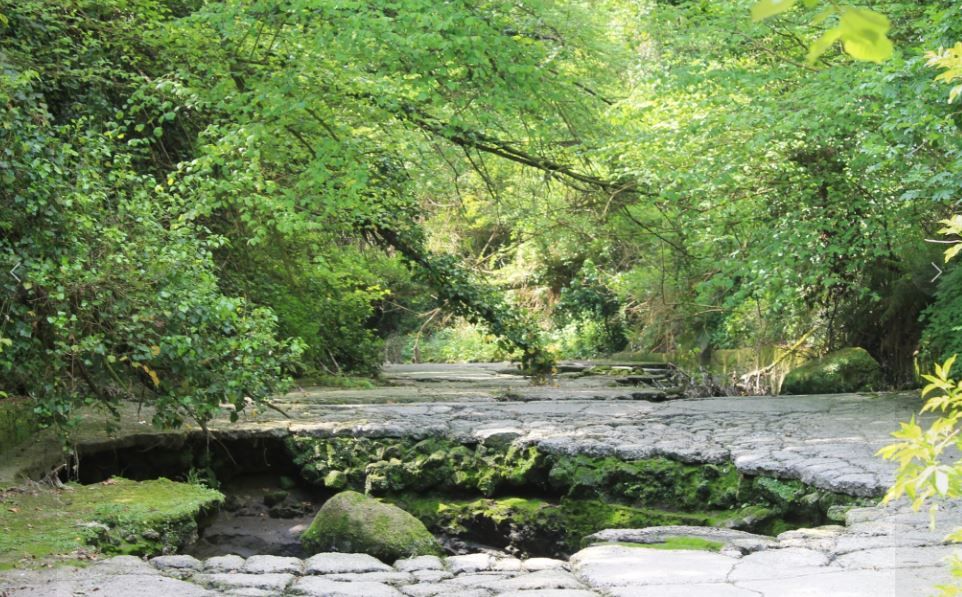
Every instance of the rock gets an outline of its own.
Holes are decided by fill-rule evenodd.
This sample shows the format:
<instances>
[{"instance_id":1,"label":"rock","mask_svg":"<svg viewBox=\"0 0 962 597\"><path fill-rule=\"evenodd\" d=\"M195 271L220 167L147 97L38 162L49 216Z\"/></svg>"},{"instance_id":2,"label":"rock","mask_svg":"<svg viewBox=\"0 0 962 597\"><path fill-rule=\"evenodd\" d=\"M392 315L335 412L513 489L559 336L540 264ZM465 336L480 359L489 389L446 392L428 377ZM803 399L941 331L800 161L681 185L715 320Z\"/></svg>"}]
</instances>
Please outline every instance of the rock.
<instances>
[{"instance_id":1,"label":"rock","mask_svg":"<svg viewBox=\"0 0 962 597\"><path fill-rule=\"evenodd\" d=\"M326 487L334 489L341 489L347 485L348 477L344 472L337 470L332 470L324 478L323 482Z\"/></svg>"},{"instance_id":2,"label":"rock","mask_svg":"<svg viewBox=\"0 0 962 597\"><path fill-rule=\"evenodd\" d=\"M450 572L439 570L416 570L411 573L419 583L438 583L444 580L451 579L454 575Z\"/></svg>"},{"instance_id":3,"label":"rock","mask_svg":"<svg viewBox=\"0 0 962 597\"><path fill-rule=\"evenodd\" d=\"M576 589L572 590L566 589L547 589L545 590L531 590L511 591L498 594L498 597L597 597L597 594L592 591Z\"/></svg>"},{"instance_id":4,"label":"rock","mask_svg":"<svg viewBox=\"0 0 962 597\"><path fill-rule=\"evenodd\" d=\"M218 573L216 574L199 574L194 576L193 581L209 587L225 590L245 589L249 588L275 592L276 595L282 593L295 577L291 574L253 574L231 573Z\"/></svg>"},{"instance_id":5,"label":"rock","mask_svg":"<svg viewBox=\"0 0 962 597\"><path fill-rule=\"evenodd\" d=\"M416 578L412 573L392 571L394 572L374 572L333 574L323 576L329 580L343 582L370 582L386 584L398 586L411 584L417 582Z\"/></svg>"},{"instance_id":6,"label":"rock","mask_svg":"<svg viewBox=\"0 0 962 597\"><path fill-rule=\"evenodd\" d=\"M774 546L775 541L768 537L732 529L708 527L682 526L660 526L641 529L608 529L593 534L585 538L585 542L590 544L599 543L627 543L642 544L661 543L674 538L689 538L698 539L734 547L739 554L750 553Z\"/></svg>"},{"instance_id":7,"label":"rock","mask_svg":"<svg viewBox=\"0 0 962 597\"><path fill-rule=\"evenodd\" d=\"M353 491L344 491L329 499L318 512L309 528L301 536L302 545L311 553L330 551L354 553L365 553L385 561L393 561L401 558L423 555L440 555L440 545L421 522L408 513L395 506L383 503L376 499Z\"/></svg>"},{"instance_id":8,"label":"rock","mask_svg":"<svg viewBox=\"0 0 962 597\"><path fill-rule=\"evenodd\" d=\"M222 507L225 511L231 512L235 512L239 510L244 507L243 499L236 495L232 494L225 497Z\"/></svg>"},{"instance_id":9,"label":"rock","mask_svg":"<svg viewBox=\"0 0 962 597\"><path fill-rule=\"evenodd\" d=\"M633 588L646 585L693 583L724 583L734 566L739 560L711 552L649 549L614 544L589 547L572 556L570 562L572 569L580 579L595 588L613 592L614 588L627 587Z\"/></svg>"},{"instance_id":10,"label":"rock","mask_svg":"<svg viewBox=\"0 0 962 597\"><path fill-rule=\"evenodd\" d=\"M488 554L482 553L448 557L447 564L450 570L455 574L468 573L490 570L494 564L494 558Z\"/></svg>"},{"instance_id":11,"label":"rock","mask_svg":"<svg viewBox=\"0 0 962 597\"><path fill-rule=\"evenodd\" d=\"M319 553L308 559L305 566L306 574L328 574L351 573L382 572L388 572L392 570L390 566L367 554L343 553Z\"/></svg>"},{"instance_id":12,"label":"rock","mask_svg":"<svg viewBox=\"0 0 962 597\"><path fill-rule=\"evenodd\" d=\"M491 592L485 589L468 589L447 584L442 583L438 584L419 584L401 588L404 594L411 597L447 597L454 594L458 597L491 597Z\"/></svg>"},{"instance_id":13,"label":"rock","mask_svg":"<svg viewBox=\"0 0 962 597\"><path fill-rule=\"evenodd\" d=\"M276 593L267 590L247 587L249 588L231 589L228 595L231 597L276 597Z\"/></svg>"},{"instance_id":14,"label":"rock","mask_svg":"<svg viewBox=\"0 0 962 597\"><path fill-rule=\"evenodd\" d=\"M611 597L759 597L763 594L739 588L733 585L724 583L701 583L689 584L685 583L677 585L656 585L641 587L627 587L611 589L608 593ZM766 593L765 596L774 595L781 597L782 593ZM810 595L821 595L821 593L811 593ZM503 594L497 597L505 597Z\"/></svg>"},{"instance_id":15,"label":"rock","mask_svg":"<svg viewBox=\"0 0 962 597\"><path fill-rule=\"evenodd\" d=\"M783 575L787 578L792 578L821 572L831 562L826 554L812 549L790 547L790 548L766 550L748 555L740 560L729 575L727 580L735 582L776 578Z\"/></svg>"},{"instance_id":16,"label":"rock","mask_svg":"<svg viewBox=\"0 0 962 597\"><path fill-rule=\"evenodd\" d=\"M320 577L305 577L296 581L290 591L296 595L303 595L311 597L402 597L404 595L394 588L382 583L366 582L339 582Z\"/></svg>"},{"instance_id":17,"label":"rock","mask_svg":"<svg viewBox=\"0 0 962 597\"><path fill-rule=\"evenodd\" d=\"M879 390L881 384L881 368L877 361L864 349L855 347L842 349L793 369L785 378L781 389L783 394L820 394Z\"/></svg>"},{"instance_id":18,"label":"rock","mask_svg":"<svg viewBox=\"0 0 962 597\"><path fill-rule=\"evenodd\" d=\"M935 585L950 581L949 572L943 568L935 567L916 570L898 569L868 570L839 570L827 569L821 574L807 574L803 577L790 579L780 578L742 582L738 585L746 590L745 597L753 597L759 595L786 597L806 597L828 595L838 596L843 595L875 597L900 597L912 595L931 595ZM661 597L665 593L657 593ZM688 597L692 593L684 593Z\"/></svg>"},{"instance_id":19,"label":"rock","mask_svg":"<svg viewBox=\"0 0 962 597\"><path fill-rule=\"evenodd\" d=\"M436 556L428 555L398 560L394 564L394 568L403 572L410 572L422 570L444 570L444 563Z\"/></svg>"},{"instance_id":20,"label":"rock","mask_svg":"<svg viewBox=\"0 0 962 597\"><path fill-rule=\"evenodd\" d=\"M567 568L566 562L557 559L540 557L526 559L522 563L524 570L531 572L546 570Z\"/></svg>"},{"instance_id":21,"label":"rock","mask_svg":"<svg viewBox=\"0 0 962 597\"><path fill-rule=\"evenodd\" d=\"M299 574L303 567L303 563L299 558L268 555L255 555L248 558L243 567L243 572L254 574L279 573L294 573Z\"/></svg>"},{"instance_id":22,"label":"rock","mask_svg":"<svg viewBox=\"0 0 962 597\"><path fill-rule=\"evenodd\" d=\"M493 581L483 586L499 593L511 591L530 590L573 589L583 589L584 587L575 577L568 572L561 570L552 570L548 569L519 576L512 578Z\"/></svg>"},{"instance_id":23,"label":"rock","mask_svg":"<svg viewBox=\"0 0 962 597\"><path fill-rule=\"evenodd\" d=\"M852 509L852 506L846 505L834 505L827 508L826 517L829 521L841 524L845 524L847 512Z\"/></svg>"},{"instance_id":24,"label":"rock","mask_svg":"<svg viewBox=\"0 0 962 597\"><path fill-rule=\"evenodd\" d=\"M263 501L264 505L271 507L281 503L289 496L289 492L282 489L269 491L263 496Z\"/></svg>"},{"instance_id":25,"label":"rock","mask_svg":"<svg viewBox=\"0 0 962 597\"><path fill-rule=\"evenodd\" d=\"M245 565L245 559L237 555L227 555L223 556L211 557L204 562L204 572L217 573L234 572L240 570Z\"/></svg>"},{"instance_id":26,"label":"rock","mask_svg":"<svg viewBox=\"0 0 962 597\"><path fill-rule=\"evenodd\" d=\"M494 571L501 572L522 572L522 562L520 559L512 557L498 558L492 568Z\"/></svg>"},{"instance_id":27,"label":"rock","mask_svg":"<svg viewBox=\"0 0 962 597\"><path fill-rule=\"evenodd\" d=\"M481 429L475 432L475 436L485 445L489 446L500 447L506 446L516 439L523 435L523 430L515 427L495 427L491 428Z\"/></svg>"},{"instance_id":28,"label":"rock","mask_svg":"<svg viewBox=\"0 0 962 597\"><path fill-rule=\"evenodd\" d=\"M159 570L166 570L170 569L181 570L190 570L199 571L202 566L201 562L192 556L186 555L165 555L152 558L150 562L153 566Z\"/></svg>"},{"instance_id":29,"label":"rock","mask_svg":"<svg viewBox=\"0 0 962 597\"><path fill-rule=\"evenodd\" d=\"M95 577L126 574L135 575L153 575L160 574L157 570L148 563L138 557L129 555L115 556L109 559L102 561L87 569L94 573Z\"/></svg>"}]
</instances>

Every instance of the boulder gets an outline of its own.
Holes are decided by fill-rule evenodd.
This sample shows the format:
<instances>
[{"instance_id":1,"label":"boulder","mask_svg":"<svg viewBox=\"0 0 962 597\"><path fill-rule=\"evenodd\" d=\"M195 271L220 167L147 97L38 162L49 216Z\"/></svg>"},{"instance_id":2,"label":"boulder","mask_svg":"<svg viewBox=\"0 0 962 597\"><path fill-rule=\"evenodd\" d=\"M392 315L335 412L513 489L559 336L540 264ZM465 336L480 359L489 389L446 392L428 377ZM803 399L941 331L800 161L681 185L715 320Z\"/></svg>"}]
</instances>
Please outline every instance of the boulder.
<instances>
[{"instance_id":1,"label":"boulder","mask_svg":"<svg viewBox=\"0 0 962 597\"><path fill-rule=\"evenodd\" d=\"M809 362L789 372L782 385L782 394L817 394L871 391L881 388L881 366L865 349L853 347L843 349L830 353L823 357Z\"/></svg>"},{"instance_id":2,"label":"boulder","mask_svg":"<svg viewBox=\"0 0 962 597\"><path fill-rule=\"evenodd\" d=\"M392 562L398 559L424 555L441 555L441 550L437 541L420 521L400 508L353 491L344 491L332 497L321 507L310 526L301 536L302 545L311 554L325 552L365 553L386 562Z\"/></svg>"}]
</instances>

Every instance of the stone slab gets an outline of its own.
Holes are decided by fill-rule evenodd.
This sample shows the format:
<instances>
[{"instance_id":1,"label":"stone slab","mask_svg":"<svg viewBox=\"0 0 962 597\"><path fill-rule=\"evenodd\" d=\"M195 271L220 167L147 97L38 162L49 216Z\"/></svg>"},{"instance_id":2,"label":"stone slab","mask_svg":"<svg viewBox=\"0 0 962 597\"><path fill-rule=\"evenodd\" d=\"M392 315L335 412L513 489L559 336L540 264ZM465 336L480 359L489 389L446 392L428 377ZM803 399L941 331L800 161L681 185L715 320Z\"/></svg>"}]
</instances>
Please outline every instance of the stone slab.
<instances>
[{"instance_id":1,"label":"stone slab","mask_svg":"<svg viewBox=\"0 0 962 597\"><path fill-rule=\"evenodd\" d=\"M292 586L290 592L295 595L302 595L308 597L403 597L402 593L396 589L383 583L365 582L337 582L318 576L310 576L298 579Z\"/></svg>"},{"instance_id":2,"label":"stone slab","mask_svg":"<svg viewBox=\"0 0 962 597\"><path fill-rule=\"evenodd\" d=\"M368 572L389 572L393 569L376 558L366 554L351 554L331 552L317 554L307 559L304 568L305 574L363 573Z\"/></svg>"}]
</instances>

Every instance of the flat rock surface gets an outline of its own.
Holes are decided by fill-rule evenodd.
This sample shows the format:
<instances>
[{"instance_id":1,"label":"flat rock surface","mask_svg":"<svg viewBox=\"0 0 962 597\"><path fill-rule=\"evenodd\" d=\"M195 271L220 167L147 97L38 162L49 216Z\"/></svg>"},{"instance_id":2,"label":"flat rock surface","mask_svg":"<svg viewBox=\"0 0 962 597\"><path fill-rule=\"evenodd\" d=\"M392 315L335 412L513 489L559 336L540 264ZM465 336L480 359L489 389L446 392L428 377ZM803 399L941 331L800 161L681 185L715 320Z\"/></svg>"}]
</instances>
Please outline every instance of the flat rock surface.
<instances>
[{"instance_id":1,"label":"flat rock surface","mask_svg":"<svg viewBox=\"0 0 962 597\"><path fill-rule=\"evenodd\" d=\"M221 431L229 435L276 433L402 437L443 436L462 441L502 441L537 445L546 451L640 458L664 456L696 463L732 461L745 474L795 478L823 489L861 496L878 496L892 483L894 466L875 457L875 452L889 441L891 432L915 413L921 403L916 393L850 394L780 397L730 397L676 400L658 403L643 400L644 390L600 386L614 383L603 376L558 380L554 386L526 386L522 377L500 373L504 365L397 365L386 368L387 379L410 383L404 386L369 390L295 391L275 401L289 418L271 410ZM343 404L336 404L330 399L334 393ZM410 401L420 394L425 400Z\"/></svg>"},{"instance_id":2,"label":"flat rock surface","mask_svg":"<svg viewBox=\"0 0 962 597\"><path fill-rule=\"evenodd\" d=\"M604 531L568 562L538 558L521 560L485 554L381 562L358 554L320 554L305 560L272 557L160 558L147 562L126 555L79 569L12 570L0 574L0 595L128 595L140 597L182 595L318 595L506 597L646 597L784 597L825 595L883 597L930 594L934 585L950 580L944 560L953 550L942 542L949 528L962 525L962 507L955 503L941 509L938 530L929 529L928 516L898 504L849 511L846 525L791 531L774 538L724 531L672 528ZM244 415L239 425L216 424L216 432L224 437L280 437L293 433L327 436L413 437L442 436L454 439L536 445L547 451L640 458L660 455L695 463L732 462L744 473L799 479L821 488L861 496L879 496L893 479L894 467L874 456L901 420L907 420L921 404L915 394L891 394L687 399L656 403L600 377L562 377L557 386L531 387L519 376L505 373L505 365L424 365L387 367L387 378L401 385L364 390L301 389L275 400L286 415L273 411ZM664 536L695 535L723 543L721 552L652 549L645 545ZM120 439L87 438L87 445L133 445L144 438L177 437L144 429L131 434L128 429Z\"/></svg>"}]
</instances>

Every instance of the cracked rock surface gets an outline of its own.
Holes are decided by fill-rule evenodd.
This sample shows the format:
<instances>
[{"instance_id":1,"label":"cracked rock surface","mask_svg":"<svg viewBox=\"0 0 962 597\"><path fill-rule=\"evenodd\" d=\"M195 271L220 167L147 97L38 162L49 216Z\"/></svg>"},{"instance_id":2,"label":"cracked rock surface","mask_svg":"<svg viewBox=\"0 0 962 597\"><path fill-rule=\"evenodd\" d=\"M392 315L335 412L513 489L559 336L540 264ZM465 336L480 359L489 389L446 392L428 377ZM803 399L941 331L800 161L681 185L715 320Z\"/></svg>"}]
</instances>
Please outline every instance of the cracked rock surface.
<instances>
[{"instance_id":1,"label":"cracked rock surface","mask_svg":"<svg viewBox=\"0 0 962 597\"><path fill-rule=\"evenodd\" d=\"M331 392L295 391L276 401L289 418L270 410L257 419L222 430L225 435L297 433L320 436L421 437L441 436L464 442L503 441L536 445L548 452L572 454L611 455L629 459L663 456L691 463L732 462L745 474L797 479L818 488L863 497L880 496L893 480L894 467L873 454L890 440L890 433L915 413L920 403L916 394L849 394L779 397L730 397L677 400L657 403L641 399L634 388L603 387L598 377L559 380L557 387L534 387L518 384L519 377L500 373L501 365L410 365L389 367L385 373L407 386L337 392L338 400L356 399L350 404L331 404ZM393 391L402 396L404 403L383 404ZM425 401L408 401L420 393Z\"/></svg>"},{"instance_id":2,"label":"cracked rock surface","mask_svg":"<svg viewBox=\"0 0 962 597\"><path fill-rule=\"evenodd\" d=\"M319 554L307 559L272 556L220 556L201 561L187 556L164 556L145 561L127 555L83 567L0 573L0 596L95 595L148 597L186 595L425 597L456 595L460 597L793 597L797 596L896 597L932 594L933 586L950 580L944 560L954 550L942 540L951 528L962 525L962 504L944 506L932 531L927 513L915 513L903 504L849 510L846 525L789 531L773 538L719 529L668 527L603 530L567 562L540 557L524 561L488 552L442 558L427 556L385 563L361 554ZM276 401L285 414L269 411L235 426L220 426L217 432L226 437L281 436L292 433L326 436L417 437L440 436L469 442L492 441L534 444L547 451L636 458L664 456L694 463L733 462L741 472L799 479L820 488L865 497L879 496L893 479L894 466L873 456L901 420L907 420L919 406L918 397L906 394L710 398L651 403L630 388L615 388L596 378L563 379L558 387L529 387L518 377L502 373L503 365L443 366L389 367L388 373L401 387L352 390L294 392ZM676 536L720 543L720 551L652 549L652 545Z\"/></svg>"}]
</instances>

